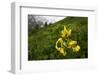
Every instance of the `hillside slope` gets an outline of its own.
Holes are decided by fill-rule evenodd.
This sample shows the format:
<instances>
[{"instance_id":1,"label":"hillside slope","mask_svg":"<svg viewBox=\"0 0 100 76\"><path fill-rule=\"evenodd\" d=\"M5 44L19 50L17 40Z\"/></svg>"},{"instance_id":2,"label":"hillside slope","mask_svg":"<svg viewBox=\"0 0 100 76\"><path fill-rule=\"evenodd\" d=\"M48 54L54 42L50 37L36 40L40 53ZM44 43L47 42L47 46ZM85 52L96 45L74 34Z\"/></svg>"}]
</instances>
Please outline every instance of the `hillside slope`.
<instances>
[{"instance_id":1,"label":"hillside slope","mask_svg":"<svg viewBox=\"0 0 100 76\"><path fill-rule=\"evenodd\" d=\"M28 33L28 59L31 60L41 60L56 59L68 59L83 58L87 58L88 56L88 47L87 49L88 43L88 37L87 39L88 33L88 18L86 17L68 17L64 18L64 19L57 22L53 24L51 24L47 26L42 28L37 28L36 30L36 28L29 32ZM57 51L55 47L55 44L58 39L61 35L62 34L60 34L63 29L63 26L69 27L72 31L71 35L71 39L76 40L77 40L77 41L81 48L79 52L77 53L72 53L71 51L65 56L64 56Z\"/></svg>"}]
</instances>

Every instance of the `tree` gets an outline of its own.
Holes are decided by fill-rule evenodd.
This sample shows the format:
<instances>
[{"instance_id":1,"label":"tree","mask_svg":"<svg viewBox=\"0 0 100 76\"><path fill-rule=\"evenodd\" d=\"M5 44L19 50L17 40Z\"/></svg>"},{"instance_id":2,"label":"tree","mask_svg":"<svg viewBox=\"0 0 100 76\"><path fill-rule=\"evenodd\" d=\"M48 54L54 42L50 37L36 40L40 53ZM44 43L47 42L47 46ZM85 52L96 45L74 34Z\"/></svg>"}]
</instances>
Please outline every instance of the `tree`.
<instances>
[{"instance_id":1,"label":"tree","mask_svg":"<svg viewBox=\"0 0 100 76\"><path fill-rule=\"evenodd\" d=\"M48 25L46 21L44 25L46 28Z\"/></svg>"}]
</instances>

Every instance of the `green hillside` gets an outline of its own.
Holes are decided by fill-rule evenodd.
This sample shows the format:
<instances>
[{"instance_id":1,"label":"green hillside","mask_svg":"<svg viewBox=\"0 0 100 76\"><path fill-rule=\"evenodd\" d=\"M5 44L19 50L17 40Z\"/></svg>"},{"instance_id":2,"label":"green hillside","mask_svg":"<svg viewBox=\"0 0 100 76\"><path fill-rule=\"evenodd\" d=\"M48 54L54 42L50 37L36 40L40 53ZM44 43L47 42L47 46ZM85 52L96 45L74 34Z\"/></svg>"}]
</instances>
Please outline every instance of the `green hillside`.
<instances>
[{"instance_id":1,"label":"green hillside","mask_svg":"<svg viewBox=\"0 0 100 76\"><path fill-rule=\"evenodd\" d=\"M88 18L86 17L68 17L64 18L64 19L57 22L53 24L50 24L42 28L38 27L34 28L32 28L32 30L28 32L28 60L42 60L57 59L72 59L83 58L87 58L88 56L88 37L87 39L88 35ZM57 51L55 47L56 42L61 35L62 34L60 34L63 29L64 26L69 27L72 31L71 36L70 38L77 41L81 48L79 52L74 53L71 51L70 50L66 56L64 56Z\"/></svg>"}]
</instances>

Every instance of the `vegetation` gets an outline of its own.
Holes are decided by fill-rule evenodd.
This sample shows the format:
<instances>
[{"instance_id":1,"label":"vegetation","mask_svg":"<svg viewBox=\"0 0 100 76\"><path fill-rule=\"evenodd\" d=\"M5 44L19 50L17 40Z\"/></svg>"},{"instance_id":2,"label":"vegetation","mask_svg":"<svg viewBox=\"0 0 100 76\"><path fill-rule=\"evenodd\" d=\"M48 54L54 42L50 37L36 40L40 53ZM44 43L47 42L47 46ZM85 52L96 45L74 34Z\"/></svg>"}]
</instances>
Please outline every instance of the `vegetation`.
<instances>
[{"instance_id":1,"label":"vegetation","mask_svg":"<svg viewBox=\"0 0 100 76\"><path fill-rule=\"evenodd\" d=\"M58 59L72 59L87 58L88 56L88 18L86 17L65 17L65 18L55 23L49 24L45 23L44 27L35 26L34 28L28 29L28 60L43 60ZM81 47L79 51L74 53L72 52L74 51L70 51L73 49L66 49L67 53L67 55L65 55L65 56L60 53L59 52L55 47L57 41L61 36L61 31L63 30L64 26L65 26L71 29L71 36L69 38L78 42L76 43Z\"/></svg>"}]
</instances>

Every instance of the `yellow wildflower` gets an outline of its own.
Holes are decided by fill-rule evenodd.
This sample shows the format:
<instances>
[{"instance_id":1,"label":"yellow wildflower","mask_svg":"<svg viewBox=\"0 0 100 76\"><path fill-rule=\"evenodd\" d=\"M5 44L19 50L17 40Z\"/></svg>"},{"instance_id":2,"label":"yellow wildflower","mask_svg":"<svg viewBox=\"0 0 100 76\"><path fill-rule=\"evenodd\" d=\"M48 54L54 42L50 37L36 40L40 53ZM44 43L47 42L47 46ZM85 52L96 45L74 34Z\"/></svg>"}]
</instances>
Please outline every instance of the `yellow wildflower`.
<instances>
[{"instance_id":1,"label":"yellow wildflower","mask_svg":"<svg viewBox=\"0 0 100 76\"><path fill-rule=\"evenodd\" d=\"M63 42L62 38L59 38L58 40L59 42Z\"/></svg>"},{"instance_id":2,"label":"yellow wildflower","mask_svg":"<svg viewBox=\"0 0 100 76\"><path fill-rule=\"evenodd\" d=\"M78 45L72 48L73 50L73 52L78 52L80 50L80 46Z\"/></svg>"},{"instance_id":3,"label":"yellow wildflower","mask_svg":"<svg viewBox=\"0 0 100 76\"><path fill-rule=\"evenodd\" d=\"M60 53L63 54L64 57L67 53L64 51L64 48L59 48Z\"/></svg>"},{"instance_id":4,"label":"yellow wildflower","mask_svg":"<svg viewBox=\"0 0 100 76\"><path fill-rule=\"evenodd\" d=\"M66 49L67 48L73 49L71 50L74 52L78 52L80 50L80 46L78 44L77 46L77 41L76 41L69 39L69 37L71 34L71 29L66 29L66 26L64 26L64 29L61 33L61 38L60 38L57 40L55 48L58 50L56 51L58 51L64 56L67 54Z\"/></svg>"},{"instance_id":5,"label":"yellow wildflower","mask_svg":"<svg viewBox=\"0 0 100 76\"><path fill-rule=\"evenodd\" d=\"M59 48L60 53L64 54L62 53L64 53L64 48Z\"/></svg>"},{"instance_id":6,"label":"yellow wildflower","mask_svg":"<svg viewBox=\"0 0 100 76\"><path fill-rule=\"evenodd\" d=\"M56 43L56 46L55 46L58 51L62 54L63 54L64 57L67 53L64 51L63 43L63 39L61 38L60 37ZM60 43L60 47L58 47L58 43Z\"/></svg>"},{"instance_id":7,"label":"yellow wildflower","mask_svg":"<svg viewBox=\"0 0 100 76\"><path fill-rule=\"evenodd\" d=\"M64 38L65 37L67 37L71 35L71 29L69 30L66 29L66 26L64 26L64 30L61 32L61 36Z\"/></svg>"},{"instance_id":8,"label":"yellow wildflower","mask_svg":"<svg viewBox=\"0 0 100 76\"><path fill-rule=\"evenodd\" d=\"M77 42L78 41L71 40L68 44L68 48L71 48L76 46Z\"/></svg>"},{"instance_id":9,"label":"yellow wildflower","mask_svg":"<svg viewBox=\"0 0 100 76\"><path fill-rule=\"evenodd\" d=\"M63 44L63 42L62 38L59 38L57 42L56 41L56 46L55 46L57 50L59 50L58 43L60 43L62 48Z\"/></svg>"}]
</instances>

